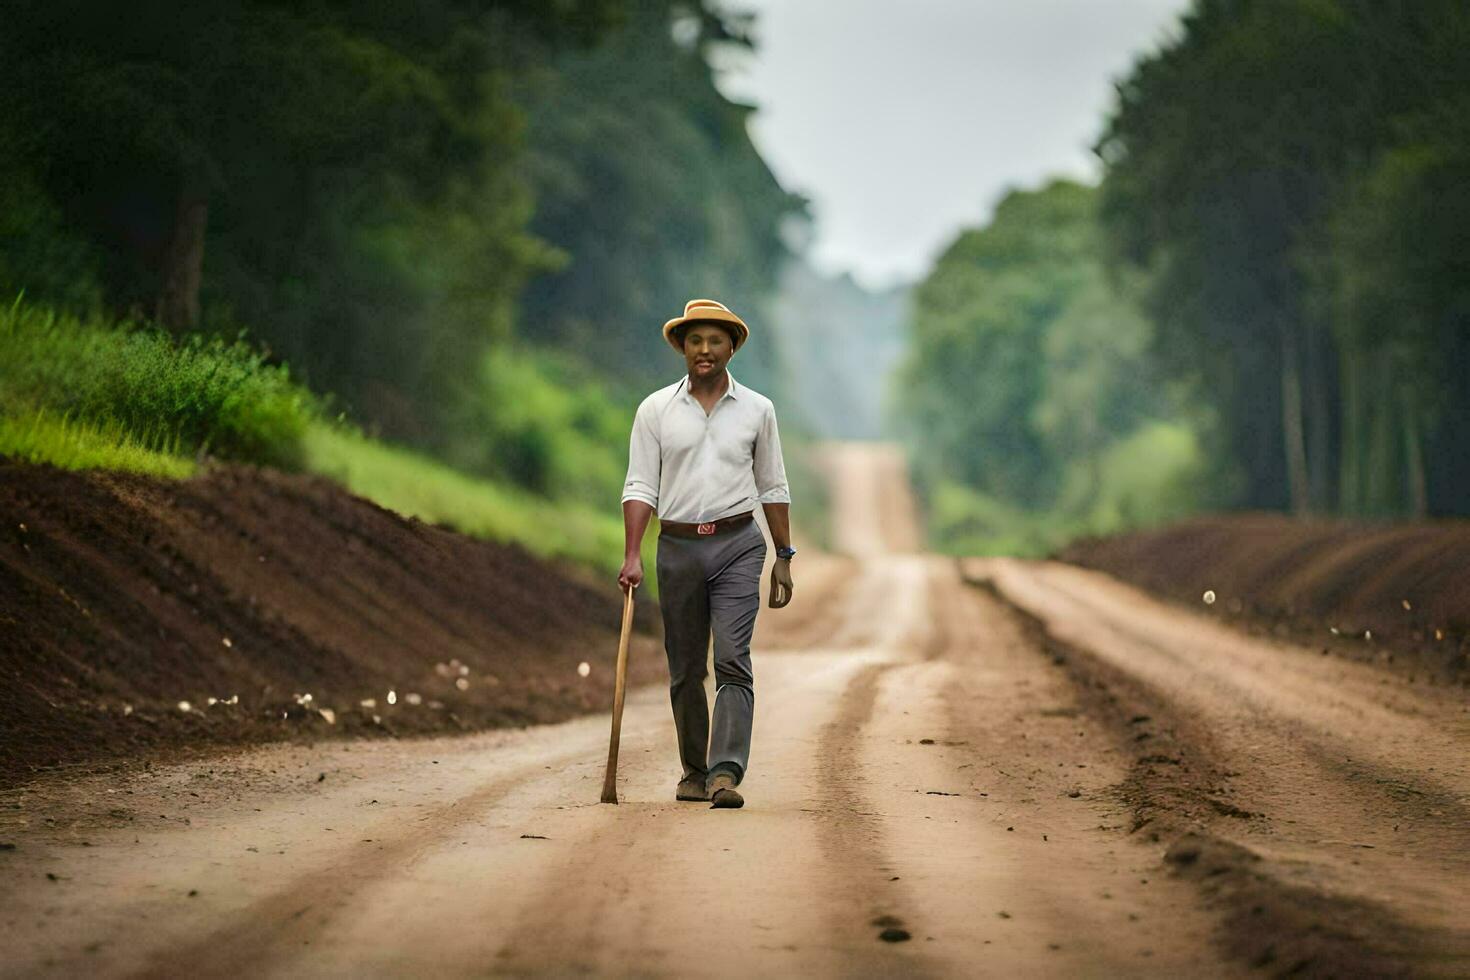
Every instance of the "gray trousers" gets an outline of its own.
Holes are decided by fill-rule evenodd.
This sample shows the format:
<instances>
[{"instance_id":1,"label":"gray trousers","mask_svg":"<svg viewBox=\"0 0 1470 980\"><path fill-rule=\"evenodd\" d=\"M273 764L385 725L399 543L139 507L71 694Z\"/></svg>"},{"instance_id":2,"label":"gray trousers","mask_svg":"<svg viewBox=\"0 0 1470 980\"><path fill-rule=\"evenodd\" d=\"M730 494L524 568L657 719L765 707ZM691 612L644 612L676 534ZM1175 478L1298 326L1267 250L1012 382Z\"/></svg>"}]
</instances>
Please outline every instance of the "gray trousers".
<instances>
[{"instance_id":1,"label":"gray trousers","mask_svg":"<svg viewBox=\"0 0 1470 980\"><path fill-rule=\"evenodd\" d=\"M760 599L760 578L767 547L759 525L754 520L740 529L704 538L681 538L662 533L658 540L656 566L671 685L671 698L684 779L704 779L718 770L729 771L739 783L748 763L754 703L750 645ZM711 632L713 637L716 684L713 732L704 685Z\"/></svg>"}]
</instances>

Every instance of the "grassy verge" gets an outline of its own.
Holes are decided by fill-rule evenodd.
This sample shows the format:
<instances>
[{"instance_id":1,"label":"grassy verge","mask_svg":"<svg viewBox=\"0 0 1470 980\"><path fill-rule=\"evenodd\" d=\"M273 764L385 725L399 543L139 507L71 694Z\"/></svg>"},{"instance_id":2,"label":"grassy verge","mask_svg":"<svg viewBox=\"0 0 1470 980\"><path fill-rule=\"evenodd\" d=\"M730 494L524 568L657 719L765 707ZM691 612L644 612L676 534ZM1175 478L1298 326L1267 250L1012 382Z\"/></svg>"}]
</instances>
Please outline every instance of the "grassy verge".
<instances>
[{"instance_id":1,"label":"grassy verge","mask_svg":"<svg viewBox=\"0 0 1470 980\"><path fill-rule=\"evenodd\" d=\"M119 446L166 447L175 454L192 455L199 450L223 458L294 467L299 461L300 440L309 422L321 413L317 397L291 379L285 367L266 363L264 355L243 343L193 337L182 340L145 326L60 314L17 301L0 309L0 416L7 418L63 418L78 427L76 438L93 446L111 441ZM47 444L43 439L33 447L40 453ZM44 422L38 430L55 434Z\"/></svg>"},{"instance_id":2,"label":"grassy verge","mask_svg":"<svg viewBox=\"0 0 1470 980\"><path fill-rule=\"evenodd\" d=\"M69 470L102 469L129 472L170 479L182 479L194 474L196 467L193 459L179 455L176 445L160 440L138 439L117 423L87 422L57 416L41 410L18 415L0 415L0 455L35 463L45 463Z\"/></svg>"},{"instance_id":3,"label":"grassy verge","mask_svg":"<svg viewBox=\"0 0 1470 980\"><path fill-rule=\"evenodd\" d=\"M510 485L474 478L413 451L379 442L340 426L317 423L308 428L303 443L306 469L345 485L348 490L399 513L452 527L468 535L518 543L540 556L567 560L614 575L621 563L623 537L620 512L611 507L601 511L581 504L553 502ZM652 558L645 553L645 564L651 572Z\"/></svg>"}]
</instances>

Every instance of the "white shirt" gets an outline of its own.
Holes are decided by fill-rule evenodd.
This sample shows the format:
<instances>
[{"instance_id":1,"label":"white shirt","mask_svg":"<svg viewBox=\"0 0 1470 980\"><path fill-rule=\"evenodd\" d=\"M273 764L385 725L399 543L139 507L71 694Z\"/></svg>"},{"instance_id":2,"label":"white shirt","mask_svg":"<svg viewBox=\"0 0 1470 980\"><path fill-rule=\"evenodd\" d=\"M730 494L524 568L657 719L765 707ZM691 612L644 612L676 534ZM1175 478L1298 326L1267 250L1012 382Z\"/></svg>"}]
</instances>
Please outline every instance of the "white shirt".
<instances>
[{"instance_id":1,"label":"white shirt","mask_svg":"<svg viewBox=\"0 0 1470 980\"><path fill-rule=\"evenodd\" d=\"M653 506L661 519L695 524L754 510L757 503L789 503L790 497L781 451L774 406L768 398L728 377L727 389L708 414L688 390L688 376L646 397L637 410L630 440L629 464L622 501L641 500Z\"/></svg>"}]
</instances>

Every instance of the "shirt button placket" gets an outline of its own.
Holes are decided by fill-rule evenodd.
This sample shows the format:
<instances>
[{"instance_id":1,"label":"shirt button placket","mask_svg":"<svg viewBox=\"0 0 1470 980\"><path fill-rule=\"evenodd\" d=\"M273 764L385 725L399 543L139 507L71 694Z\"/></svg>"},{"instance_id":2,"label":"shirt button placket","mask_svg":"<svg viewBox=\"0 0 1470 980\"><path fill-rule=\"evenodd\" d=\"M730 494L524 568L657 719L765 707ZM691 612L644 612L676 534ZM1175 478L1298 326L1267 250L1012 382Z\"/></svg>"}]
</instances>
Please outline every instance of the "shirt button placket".
<instances>
[{"instance_id":1,"label":"shirt button placket","mask_svg":"<svg viewBox=\"0 0 1470 980\"><path fill-rule=\"evenodd\" d=\"M712 437L711 423L713 412L704 414L704 433L701 448L703 471L706 475L700 485L700 495L699 522L704 522L709 517L708 495L710 482L708 475L710 441ZM704 409L700 405L701 413Z\"/></svg>"}]
</instances>

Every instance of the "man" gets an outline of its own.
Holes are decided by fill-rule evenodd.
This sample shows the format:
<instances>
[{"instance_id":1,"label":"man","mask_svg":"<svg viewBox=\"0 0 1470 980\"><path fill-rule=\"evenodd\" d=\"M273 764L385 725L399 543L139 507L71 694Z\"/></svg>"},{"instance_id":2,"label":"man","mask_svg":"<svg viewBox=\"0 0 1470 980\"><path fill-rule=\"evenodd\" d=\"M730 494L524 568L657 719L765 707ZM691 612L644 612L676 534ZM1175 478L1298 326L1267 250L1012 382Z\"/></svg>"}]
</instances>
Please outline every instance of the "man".
<instances>
[{"instance_id":1,"label":"man","mask_svg":"<svg viewBox=\"0 0 1470 980\"><path fill-rule=\"evenodd\" d=\"M687 376L647 397L639 406L632 429L629 465L622 501L625 529L625 558L618 581L624 590L638 587L643 577L640 543L655 510L661 519L656 565L671 681L671 699L683 769L676 800L709 800L714 808L739 808L744 802L738 789L748 762L753 711L753 681L749 648L760 599L760 575L766 552L765 539L753 518L754 504L761 503L778 556L771 577L770 607L785 607L792 595L789 495L773 405L767 398L735 381L726 366L750 334L747 325L726 307L712 300L691 300L682 315L664 324L664 338L685 357ZM716 681L713 732L704 688L711 631L713 635Z\"/></svg>"}]
</instances>

